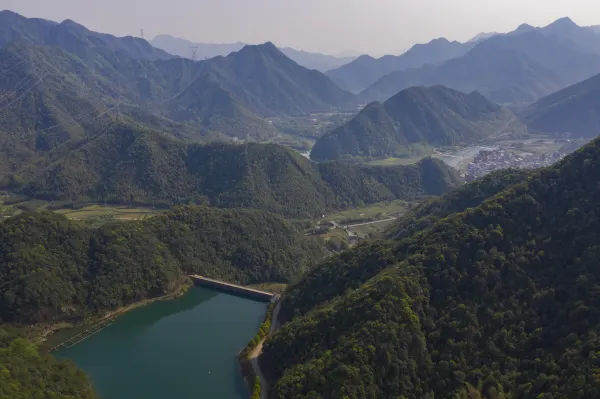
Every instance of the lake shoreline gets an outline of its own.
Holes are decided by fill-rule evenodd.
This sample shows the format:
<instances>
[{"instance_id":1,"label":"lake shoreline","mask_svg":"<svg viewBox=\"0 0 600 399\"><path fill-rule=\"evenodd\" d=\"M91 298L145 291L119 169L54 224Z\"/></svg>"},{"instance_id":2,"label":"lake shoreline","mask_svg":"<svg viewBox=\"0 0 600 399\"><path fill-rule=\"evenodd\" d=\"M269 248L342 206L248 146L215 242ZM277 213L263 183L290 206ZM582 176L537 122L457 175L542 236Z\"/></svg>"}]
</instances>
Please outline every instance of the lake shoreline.
<instances>
[{"instance_id":1,"label":"lake shoreline","mask_svg":"<svg viewBox=\"0 0 600 399\"><path fill-rule=\"evenodd\" d=\"M184 277L176 286L173 292L153 298L147 298L115 309L105 313L101 316L96 316L85 319L78 323L60 322L52 324L40 324L32 327L33 332L31 338L33 342L49 350L61 342L52 343L52 337L58 333L70 330L74 330L73 334L66 335L59 341L64 341L78 334L77 330L82 328L100 323L110 318L118 317L138 308L146 306L159 301L164 301L177 299L183 296L191 288L195 286L189 277Z\"/></svg>"},{"instance_id":2,"label":"lake shoreline","mask_svg":"<svg viewBox=\"0 0 600 399\"><path fill-rule=\"evenodd\" d=\"M149 306L140 307L119 317L110 327L73 346L68 343L51 354L58 359L69 359L89 375L100 397L123 399L134 397L145 397L152 399L175 397L186 399L197 397L216 397L226 399L246 399L250 396L236 357L236 355L254 334L265 315L265 303L200 286L189 290L181 298L170 301L155 301ZM164 368L157 368L155 364L162 364Z\"/></svg>"}]
</instances>

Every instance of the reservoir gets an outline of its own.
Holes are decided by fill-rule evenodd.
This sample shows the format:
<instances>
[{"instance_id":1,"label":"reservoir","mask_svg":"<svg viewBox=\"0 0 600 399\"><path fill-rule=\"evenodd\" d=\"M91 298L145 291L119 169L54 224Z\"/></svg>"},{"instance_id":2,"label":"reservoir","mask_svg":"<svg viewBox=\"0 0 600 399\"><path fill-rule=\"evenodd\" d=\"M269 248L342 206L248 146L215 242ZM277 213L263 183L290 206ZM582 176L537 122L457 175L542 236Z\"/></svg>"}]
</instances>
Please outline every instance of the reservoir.
<instances>
[{"instance_id":1,"label":"reservoir","mask_svg":"<svg viewBox=\"0 0 600 399\"><path fill-rule=\"evenodd\" d=\"M133 310L119 317L115 323L71 348L61 350L54 355L60 359L71 359L90 376L101 399L130 399L134 398L155 399L186 399L190 398L247 399L249 394L239 370L237 354L257 332L266 312L266 304L219 292L212 289L193 287L180 299L155 302L147 306Z\"/></svg>"}]
</instances>

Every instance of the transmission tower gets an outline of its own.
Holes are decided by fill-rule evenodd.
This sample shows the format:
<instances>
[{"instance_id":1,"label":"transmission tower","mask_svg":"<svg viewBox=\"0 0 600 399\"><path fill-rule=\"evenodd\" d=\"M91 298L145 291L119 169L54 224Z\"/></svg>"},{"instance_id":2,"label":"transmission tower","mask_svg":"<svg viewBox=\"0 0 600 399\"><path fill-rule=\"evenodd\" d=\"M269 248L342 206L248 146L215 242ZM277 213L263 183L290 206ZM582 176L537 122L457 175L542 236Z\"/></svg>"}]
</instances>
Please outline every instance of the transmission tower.
<instances>
[{"instance_id":1,"label":"transmission tower","mask_svg":"<svg viewBox=\"0 0 600 399\"><path fill-rule=\"evenodd\" d=\"M189 46L190 49L192 53L192 60L196 61L197 59L197 52L198 46Z\"/></svg>"},{"instance_id":2,"label":"transmission tower","mask_svg":"<svg viewBox=\"0 0 600 399\"><path fill-rule=\"evenodd\" d=\"M145 38L144 35L144 31L145 30L141 29L141 38L144 39Z\"/></svg>"}]
</instances>

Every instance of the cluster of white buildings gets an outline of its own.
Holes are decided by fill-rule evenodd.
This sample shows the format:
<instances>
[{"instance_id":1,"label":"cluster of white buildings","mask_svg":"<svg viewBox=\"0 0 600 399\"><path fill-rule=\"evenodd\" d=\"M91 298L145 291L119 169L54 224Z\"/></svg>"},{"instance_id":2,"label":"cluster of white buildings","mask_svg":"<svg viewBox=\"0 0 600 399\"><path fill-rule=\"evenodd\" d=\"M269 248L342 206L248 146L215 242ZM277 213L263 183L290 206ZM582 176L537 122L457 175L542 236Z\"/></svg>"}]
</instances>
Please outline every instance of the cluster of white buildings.
<instances>
[{"instance_id":1,"label":"cluster of white buildings","mask_svg":"<svg viewBox=\"0 0 600 399\"><path fill-rule=\"evenodd\" d=\"M496 151L482 151L477 154L472 162L469 164L465 175L466 181L471 181L481 177L493 171L501 169L512 168L531 169L549 166L566 156L568 152L557 151L547 154L538 155L516 154L510 151L500 149Z\"/></svg>"}]
</instances>

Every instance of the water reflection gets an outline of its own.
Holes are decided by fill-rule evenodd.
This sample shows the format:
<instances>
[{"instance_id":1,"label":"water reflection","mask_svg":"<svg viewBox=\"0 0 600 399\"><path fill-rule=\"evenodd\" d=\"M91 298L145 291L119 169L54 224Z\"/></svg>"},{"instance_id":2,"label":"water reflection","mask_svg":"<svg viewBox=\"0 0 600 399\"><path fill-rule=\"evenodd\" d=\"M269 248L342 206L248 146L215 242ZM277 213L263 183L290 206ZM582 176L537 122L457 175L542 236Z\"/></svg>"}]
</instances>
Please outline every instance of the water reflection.
<instances>
[{"instance_id":1,"label":"water reflection","mask_svg":"<svg viewBox=\"0 0 600 399\"><path fill-rule=\"evenodd\" d=\"M60 358L70 358L90 375L97 390L102 399L124 399L137 398L152 399L175 398L179 399L204 398L235 399L247 398L248 393L241 377L236 357L239 350L252 338L259 326L266 310L266 304L220 293L213 290L195 287L179 300L157 302L130 312L119 318L116 323L72 348L59 351L56 356Z\"/></svg>"}]
</instances>

